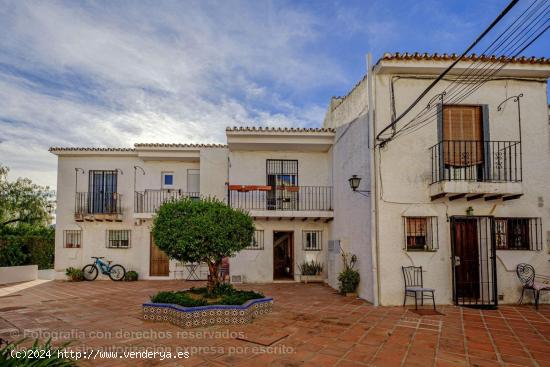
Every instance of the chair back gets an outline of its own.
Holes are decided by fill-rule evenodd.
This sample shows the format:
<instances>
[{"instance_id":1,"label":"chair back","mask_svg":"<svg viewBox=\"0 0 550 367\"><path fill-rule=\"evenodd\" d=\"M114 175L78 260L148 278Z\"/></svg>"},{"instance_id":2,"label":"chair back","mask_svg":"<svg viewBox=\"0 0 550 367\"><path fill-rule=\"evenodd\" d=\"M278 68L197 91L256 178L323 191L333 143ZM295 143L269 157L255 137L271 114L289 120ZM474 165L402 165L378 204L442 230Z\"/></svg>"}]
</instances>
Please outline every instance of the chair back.
<instances>
[{"instance_id":1,"label":"chair back","mask_svg":"<svg viewBox=\"0 0 550 367\"><path fill-rule=\"evenodd\" d=\"M519 279L522 284L523 287L532 287L534 282L535 276L535 269L531 265L524 263L522 263L517 265L516 272Z\"/></svg>"},{"instance_id":2,"label":"chair back","mask_svg":"<svg viewBox=\"0 0 550 367\"><path fill-rule=\"evenodd\" d=\"M408 266L406 267L402 266L403 278L404 276L405 287L423 287L422 267Z\"/></svg>"}]
</instances>

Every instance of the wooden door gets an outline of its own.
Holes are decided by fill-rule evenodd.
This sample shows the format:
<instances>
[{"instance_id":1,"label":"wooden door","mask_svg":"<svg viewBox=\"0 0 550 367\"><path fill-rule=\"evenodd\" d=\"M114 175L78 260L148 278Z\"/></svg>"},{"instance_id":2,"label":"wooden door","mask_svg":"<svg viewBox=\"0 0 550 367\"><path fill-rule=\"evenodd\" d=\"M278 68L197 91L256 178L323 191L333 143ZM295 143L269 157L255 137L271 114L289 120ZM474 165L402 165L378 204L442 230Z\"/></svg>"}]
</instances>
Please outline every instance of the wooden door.
<instances>
[{"instance_id":1,"label":"wooden door","mask_svg":"<svg viewBox=\"0 0 550 367\"><path fill-rule=\"evenodd\" d=\"M273 237L273 257L274 273L273 275L274 279L294 279L294 259L293 236L293 232L274 232Z\"/></svg>"},{"instance_id":2,"label":"wooden door","mask_svg":"<svg viewBox=\"0 0 550 367\"><path fill-rule=\"evenodd\" d=\"M151 233L150 240L150 276L169 276L169 259L167 255L161 250L158 247L154 242L154 240Z\"/></svg>"},{"instance_id":3,"label":"wooden door","mask_svg":"<svg viewBox=\"0 0 550 367\"><path fill-rule=\"evenodd\" d=\"M480 297L480 276L479 271L480 267L479 248L477 222L477 218L460 218L453 220L453 251L454 259L453 259L455 283L455 300L459 303L474 303Z\"/></svg>"}]
</instances>

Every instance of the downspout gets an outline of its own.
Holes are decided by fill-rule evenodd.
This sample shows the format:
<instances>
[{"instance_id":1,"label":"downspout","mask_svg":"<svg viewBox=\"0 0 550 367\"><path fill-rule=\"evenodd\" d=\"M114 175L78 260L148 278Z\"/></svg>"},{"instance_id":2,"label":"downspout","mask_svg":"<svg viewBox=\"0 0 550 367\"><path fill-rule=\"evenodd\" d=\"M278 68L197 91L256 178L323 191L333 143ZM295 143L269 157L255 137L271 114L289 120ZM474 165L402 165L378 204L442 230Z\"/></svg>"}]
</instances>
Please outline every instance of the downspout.
<instances>
[{"instance_id":1,"label":"downspout","mask_svg":"<svg viewBox=\"0 0 550 367\"><path fill-rule=\"evenodd\" d=\"M376 128L374 118L374 94L373 75L374 69L372 63L372 54L368 52L367 59L367 82L368 104L368 112L367 117L368 123L367 136L368 148L370 152L369 156L371 169L369 173L370 175L371 207L371 245L371 257L373 260L372 266L374 287L373 294L374 298L373 303L376 306L380 305L380 297L381 291L379 281L379 257L378 224L378 196L377 185L376 147L376 141L375 136ZM374 134L369 134L371 130Z\"/></svg>"}]
</instances>

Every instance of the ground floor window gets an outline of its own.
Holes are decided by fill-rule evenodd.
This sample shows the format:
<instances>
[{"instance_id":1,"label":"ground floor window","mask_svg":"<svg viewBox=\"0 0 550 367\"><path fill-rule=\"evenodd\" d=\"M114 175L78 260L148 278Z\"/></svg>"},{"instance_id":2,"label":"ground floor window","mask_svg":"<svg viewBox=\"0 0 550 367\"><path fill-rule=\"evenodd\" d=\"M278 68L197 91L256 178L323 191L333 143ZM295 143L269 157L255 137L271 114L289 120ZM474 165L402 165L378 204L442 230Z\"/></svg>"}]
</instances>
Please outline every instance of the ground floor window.
<instances>
[{"instance_id":1,"label":"ground floor window","mask_svg":"<svg viewBox=\"0 0 550 367\"><path fill-rule=\"evenodd\" d=\"M262 230L255 230L253 238L251 243L249 247L245 248L248 250L263 250L264 248L264 231Z\"/></svg>"},{"instance_id":2,"label":"ground floor window","mask_svg":"<svg viewBox=\"0 0 550 367\"><path fill-rule=\"evenodd\" d=\"M131 230L107 230L107 248L130 248L131 244Z\"/></svg>"},{"instance_id":3,"label":"ground floor window","mask_svg":"<svg viewBox=\"0 0 550 367\"><path fill-rule=\"evenodd\" d=\"M538 251L542 250L542 225L541 218L495 218L495 236L496 248L499 250L529 250Z\"/></svg>"},{"instance_id":4,"label":"ground floor window","mask_svg":"<svg viewBox=\"0 0 550 367\"><path fill-rule=\"evenodd\" d=\"M322 250L322 231L303 231L303 250L308 251L318 251Z\"/></svg>"},{"instance_id":5,"label":"ground floor window","mask_svg":"<svg viewBox=\"0 0 550 367\"><path fill-rule=\"evenodd\" d=\"M63 242L65 248L81 248L82 246L82 231L80 230L66 230L64 231L63 232L64 238Z\"/></svg>"},{"instance_id":6,"label":"ground floor window","mask_svg":"<svg viewBox=\"0 0 550 367\"><path fill-rule=\"evenodd\" d=\"M404 217L405 243L405 250L410 251L436 251L438 248L438 232L437 217Z\"/></svg>"}]
</instances>

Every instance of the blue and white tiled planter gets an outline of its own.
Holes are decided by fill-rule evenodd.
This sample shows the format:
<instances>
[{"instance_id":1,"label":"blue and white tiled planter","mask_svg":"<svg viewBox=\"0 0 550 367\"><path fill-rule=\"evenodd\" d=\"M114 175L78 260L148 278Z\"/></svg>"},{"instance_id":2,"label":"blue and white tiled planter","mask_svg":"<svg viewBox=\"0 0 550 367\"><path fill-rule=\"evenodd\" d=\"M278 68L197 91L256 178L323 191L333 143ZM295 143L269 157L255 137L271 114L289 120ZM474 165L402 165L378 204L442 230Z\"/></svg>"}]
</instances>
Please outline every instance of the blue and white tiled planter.
<instances>
[{"instance_id":1,"label":"blue and white tiled planter","mask_svg":"<svg viewBox=\"0 0 550 367\"><path fill-rule=\"evenodd\" d=\"M272 312L273 299L269 297L258 299L250 300L242 305L213 305L194 307L185 307L172 304L154 303L147 303L143 304L143 319L147 321L168 322L184 328L191 328L217 325L240 324L250 323L255 317Z\"/></svg>"}]
</instances>

